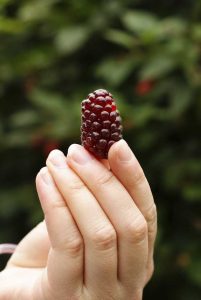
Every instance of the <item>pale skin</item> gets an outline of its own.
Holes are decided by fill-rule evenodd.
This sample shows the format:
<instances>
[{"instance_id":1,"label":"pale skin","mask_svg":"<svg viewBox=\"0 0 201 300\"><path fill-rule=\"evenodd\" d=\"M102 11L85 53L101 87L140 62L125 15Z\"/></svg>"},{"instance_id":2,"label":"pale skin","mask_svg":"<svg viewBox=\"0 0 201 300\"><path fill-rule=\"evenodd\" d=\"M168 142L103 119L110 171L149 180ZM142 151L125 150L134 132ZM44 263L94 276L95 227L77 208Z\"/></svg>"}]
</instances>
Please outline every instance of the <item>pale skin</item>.
<instances>
[{"instance_id":1,"label":"pale skin","mask_svg":"<svg viewBox=\"0 0 201 300\"><path fill-rule=\"evenodd\" d=\"M42 168L36 178L37 191L44 214L44 220L27 235L20 243L8 262L7 266L0 274L0 300L121 300L141 300L143 296L143 289L152 276L154 267L153 256L157 227L156 208L149 184L140 165L135 156L125 141L121 140L111 147L107 163L96 159L80 145L71 145L68 151L67 158L60 150L53 150L47 158L46 167Z\"/></svg>"}]
</instances>

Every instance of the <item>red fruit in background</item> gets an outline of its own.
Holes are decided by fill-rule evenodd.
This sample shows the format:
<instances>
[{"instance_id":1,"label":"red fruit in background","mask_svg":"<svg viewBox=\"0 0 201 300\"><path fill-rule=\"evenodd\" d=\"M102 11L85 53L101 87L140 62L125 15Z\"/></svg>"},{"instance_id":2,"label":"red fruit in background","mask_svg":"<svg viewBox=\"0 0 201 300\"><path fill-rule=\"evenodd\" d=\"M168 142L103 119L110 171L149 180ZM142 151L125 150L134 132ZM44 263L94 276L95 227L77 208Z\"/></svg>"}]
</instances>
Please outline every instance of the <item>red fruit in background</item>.
<instances>
[{"instance_id":1,"label":"red fruit in background","mask_svg":"<svg viewBox=\"0 0 201 300\"><path fill-rule=\"evenodd\" d=\"M82 107L82 115L81 134L81 138L82 144L86 149L92 153L98 158L107 158L109 149L114 143L122 138L122 131L121 118L117 109L115 102L112 95L108 91L101 89L99 89L89 94L87 99L83 100L81 105Z\"/></svg>"},{"instance_id":2,"label":"red fruit in background","mask_svg":"<svg viewBox=\"0 0 201 300\"><path fill-rule=\"evenodd\" d=\"M148 80L143 80L145 81L141 81L137 84L135 89L137 94L140 95L145 95L149 93L153 88L154 83L152 82L154 81Z\"/></svg>"},{"instance_id":3,"label":"red fruit in background","mask_svg":"<svg viewBox=\"0 0 201 300\"><path fill-rule=\"evenodd\" d=\"M49 156L48 155L52 150L57 149L60 147L60 143L56 140L49 140L45 137L43 136L38 133L34 135L31 140L31 144L33 148L37 148L44 153L45 156Z\"/></svg>"},{"instance_id":4,"label":"red fruit in background","mask_svg":"<svg viewBox=\"0 0 201 300\"><path fill-rule=\"evenodd\" d=\"M58 141L52 140L48 140L50 141L46 141L43 146L43 154L44 152L45 156L48 156L51 151L55 149L58 149L60 145Z\"/></svg>"}]
</instances>

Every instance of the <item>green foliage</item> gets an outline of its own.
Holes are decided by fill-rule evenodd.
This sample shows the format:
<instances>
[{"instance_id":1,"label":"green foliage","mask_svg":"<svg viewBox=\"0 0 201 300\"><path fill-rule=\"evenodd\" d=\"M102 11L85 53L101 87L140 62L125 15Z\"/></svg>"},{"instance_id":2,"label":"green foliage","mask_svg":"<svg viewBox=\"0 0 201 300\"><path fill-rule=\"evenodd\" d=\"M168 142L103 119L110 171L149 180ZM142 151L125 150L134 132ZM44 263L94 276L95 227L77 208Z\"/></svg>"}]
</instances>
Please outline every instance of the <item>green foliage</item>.
<instances>
[{"instance_id":1,"label":"green foliage","mask_svg":"<svg viewBox=\"0 0 201 300\"><path fill-rule=\"evenodd\" d=\"M201 101L201 52L201 2L197 1L170 2L163 0L154 4L147 0L92 1L88 0L73 1L63 0L24 1L4 0L0 2L0 167L0 242L18 242L23 235L43 217L41 212L34 186L34 179L37 172L44 164L49 151L56 146L65 152L71 143L80 141L79 133L80 121L80 101L90 92L97 88L102 87L111 91L117 99L124 122L124 136L140 161L150 182L158 209L159 219L159 229L155 259L156 269L154 278L145 291L145 299L159 299L196 300L200 298L201 290L200 266L201 260L199 245L201 227L200 210L201 195L200 180L201 161L200 157ZM5 261L0 263L2 267Z\"/></svg>"}]
</instances>

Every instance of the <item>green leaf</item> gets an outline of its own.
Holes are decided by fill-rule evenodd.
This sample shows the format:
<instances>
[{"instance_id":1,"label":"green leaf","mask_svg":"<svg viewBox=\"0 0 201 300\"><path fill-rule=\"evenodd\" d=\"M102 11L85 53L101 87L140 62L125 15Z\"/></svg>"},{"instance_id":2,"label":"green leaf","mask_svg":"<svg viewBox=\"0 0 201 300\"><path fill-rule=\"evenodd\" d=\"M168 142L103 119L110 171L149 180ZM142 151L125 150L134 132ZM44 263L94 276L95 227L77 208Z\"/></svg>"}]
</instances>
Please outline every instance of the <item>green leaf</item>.
<instances>
[{"instance_id":1,"label":"green leaf","mask_svg":"<svg viewBox=\"0 0 201 300\"><path fill-rule=\"evenodd\" d=\"M30 146L31 132L31 130L24 129L23 132L20 128L19 130L15 129L14 130L6 135L5 135L4 139L4 143L7 147L12 148L25 147L25 148Z\"/></svg>"},{"instance_id":2,"label":"green leaf","mask_svg":"<svg viewBox=\"0 0 201 300\"><path fill-rule=\"evenodd\" d=\"M18 57L18 60L14 63L16 63L16 69L17 67L19 71L17 72L24 71L29 71L33 69L41 69L48 66L54 61L55 57L54 49L48 45L49 46L39 47L39 46L36 48L30 50Z\"/></svg>"},{"instance_id":3,"label":"green leaf","mask_svg":"<svg viewBox=\"0 0 201 300\"><path fill-rule=\"evenodd\" d=\"M38 129L43 132L43 135L48 137L60 139L77 135L79 131L80 125L80 102L74 101L67 101L60 95L56 93L51 93L41 89L37 89L32 93L31 98L32 103L38 108L38 113L40 117L41 121L40 125ZM43 122L43 120L44 119L47 121Z\"/></svg>"},{"instance_id":4,"label":"green leaf","mask_svg":"<svg viewBox=\"0 0 201 300\"><path fill-rule=\"evenodd\" d=\"M87 40L90 34L90 32L86 27L82 26L72 26L74 27L70 27L62 29L58 34L55 40L55 44L59 52L67 54L70 54L75 51L82 47Z\"/></svg>"},{"instance_id":5,"label":"green leaf","mask_svg":"<svg viewBox=\"0 0 201 300\"><path fill-rule=\"evenodd\" d=\"M24 127L31 126L35 124L39 121L39 117L37 113L34 111L29 110L25 110L14 114L10 119L10 122L12 126L17 127Z\"/></svg>"},{"instance_id":6,"label":"green leaf","mask_svg":"<svg viewBox=\"0 0 201 300\"><path fill-rule=\"evenodd\" d=\"M117 30L113 30L111 29L110 31L109 29L105 35L105 37L106 39L119 45L129 49L133 47L134 45L139 44L137 39L132 35L123 31Z\"/></svg>"},{"instance_id":7,"label":"green leaf","mask_svg":"<svg viewBox=\"0 0 201 300\"><path fill-rule=\"evenodd\" d=\"M196 258L198 259L193 260L193 261L190 266L188 270L188 274L193 281L194 282L199 286L201 286L201 271L200 273L201 267L201 261L200 257L200 256Z\"/></svg>"},{"instance_id":8,"label":"green leaf","mask_svg":"<svg viewBox=\"0 0 201 300\"><path fill-rule=\"evenodd\" d=\"M0 8L1 8L13 2L13 0L0 0Z\"/></svg>"},{"instance_id":9,"label":"green leaf","mask_svg":"<svg viewBox=\"0 0 201 300\"><path fill-rule=\"evenodd\" d=\"M176 64L176 61L172 57L163 55L159 55L150 58L141 70L139 75L141 80L150 79L156 79L161 77L162 76L166 75L175 68Z\"/></svg>"},{"instance_id":10,"label":"green leaf","mask_svg":"<svg viewBox=\"0 0 201 300\"><path fill-rule=\"evenodd\" d=\"M12 19L0 17L0 32L5 33L13 34L20 33L26 28L24 23L19 20Z\"/></svg>"},{"instance_id":11,"label":"green leaf","mask_svg":"<svg viewBox=\"0 0 201 300\"><path fill-rule=\"evenodd\" d=\"M127 28L128 29L136 33L140 34L144 32L149 32L156 29L158 25L158 21L155 16L149 13L141 11L128 11L128 12L124 14L122 20L124 24Z\"/></svg>"},{"instance_id":12,"label":"green leaf","mask_svg":"<svg viewBox=\"0 0 201 300\"><path fill-rule=\"evenodd\" d=\"M178 85L174 85L170 91L170 96L171 106L170 108L171 114L173 117L177 117L186 111L191 103L192 99L192 91L189 87L182 84L176 84Z\"/></svg>"},{"instance_id":13,"label":"green leaf","mask_svg":"<svg viewBox=\"0 0 201 300\"><path fill-rule=\"evenodd\" d=\"M113 59L109 59L102 62L98 67L96 71L96 74L102 78L108 83L114 86L116 86L120 84L125 80L126 80L133 70L135 69L139 62L131 57L127 57L127 58L117 60Z\"/></svg>"},{"instance_id":14,"label":"green leaf","mask_svg":"<svg viewBox=\"0 0 201 300\"><path fill-rule=\"evenodd\" d=\"M27 1L27 4L25 1L24 5L21 6L18 13L19 18L25 21L33 21L43 19L49 16L51 7L54 3L58 1L59 0L44 0L42 1L39 0L35 1Z\"/></svg>"},{"instance_id":15,"label":"green leaf","mask_svg":"<svg viewBox=\"0 0 201 300\"><path fill-rule=\"evenodd\" d=\"M169 37L176 37L176 36L180 38L185 32L187 28L187 24L185 20L179 18L169 17L171 18L167 18L160 21L159 31L162 37L163 36L164 38Z\"/></svg>"},{"instance_id":16,"label":"green leaf","mask_svg":"<svg viewBox=\"0 0 201 300\"><path fill-rule=\"evenodd\" d=\"M136 127L141 127L147 124L150 120L155 119L156 114L157 116L157 111L153 106L149 105L145 105L141 106L136 106L132 113L132 118ZM129 115L131 112L130 110Z\"/></svg>"},{"instance_id":17,"label":"green leaf","mask_svg":"<svg viewBox=\"0 0 201 300\"><path fill-rule=\"evenodd\" d=\"M201 41L201 24L199 23L198 23L194 25L192 29L192 35L193 39L199 42Z\"/></svg>"},{"instance_id":18,"label":"green leaf","mask_svg":"<svg viewBox=\"0 0 201 300\"><path fill-rule=\"evenodd\" d=\"M35 89L30 96L30 100L37 106L47 112L50 112L55 115L59 114L63 111L64 103L64 99L58 94L48 92L43 90L37 89Z\"/></svg>"}]
</instances>

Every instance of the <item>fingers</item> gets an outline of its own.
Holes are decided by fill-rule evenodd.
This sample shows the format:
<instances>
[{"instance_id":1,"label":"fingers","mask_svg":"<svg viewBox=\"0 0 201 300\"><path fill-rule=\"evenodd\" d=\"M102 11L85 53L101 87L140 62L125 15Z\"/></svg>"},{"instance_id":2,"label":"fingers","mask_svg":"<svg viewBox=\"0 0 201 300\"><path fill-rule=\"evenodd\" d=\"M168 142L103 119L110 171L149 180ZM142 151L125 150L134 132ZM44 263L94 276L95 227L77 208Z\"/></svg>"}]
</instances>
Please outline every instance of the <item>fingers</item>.
<instances>
[{"instance_id":1,"label":"fingers","mask_svg":"<svg viewBox=\"0 0 201 300\"><path fill-rule=\"evenodd\" d=\"M52 175L59 190L63 196L80 231L84 240L85 252L85 285L87 286L89 282L96 291L102 283L102 288L106 289L108 285L110 285L116 281L117 277L117 253L116 232L96 200L92 194L80 179L67 164L66 159L62 152L55 150L50 153L50 154L47 160L47 166ZM99 286L97 286L97 277L98 279Z\"/></svg>"},{"instance_id":2,"label":"fingers","mask_svg":"<svg viewBox=\"0 0 201 300\"><path fill-rule=\"evenodd\" d=\"M58 191L51 176L46 167L39 172L36 178L36 185L42 208L44 213L51 244L51 248L48 259L47 272L48 280L54 291L66 291L74 293L82 283L83 279L83 247L82 238L64 200Z\"/></svg>"},{"instance_id":3,"label":"fingers","mask_svg":"<svg viewBox=\"0 0 201 300\"><path fill-rule=\"evenodd\" d=\"M122 282L129 283L129 281L133 289L133 284L140 285L144 279L147 257L148 248L147 235L147 226L143 216L124 187L113 174L80 145L71 145L68 151L67 161L71 168L79 175L81 179L91 191L110 220L117 233L118 239L118 262L119 278Z\"/></svg>"},{"instance_id":4,"label":"fingers","mask_svg":"<svg viewBox=\"0 0 201 300\"><path fill-rule=\"evenodd\" d=\"M45 267L47 263L47 259L50 247L50 244L45 222L41 222L30 232L27 234L19 244L8 262L7 267L18 266L16 267L21 267L40 268Z\"/></svg>"},{"instance_id":5,"label":"fingers","mask_svg":"<svg viewBox=\"0 0 201 300\"><path fill-rule=\"evenodd\" d=\"M149 255L148 258L148 268L153 268L153 251L157 228L157 223L156 208L150 187L141 167L139 163L129 147L125 141L121 140L113 145L109 152L109 161L112 171L115 175L122 183L125 187L146 219L148 226ZM152 273L152 270L149 271Z\"/></svg>"}]
</instances>

